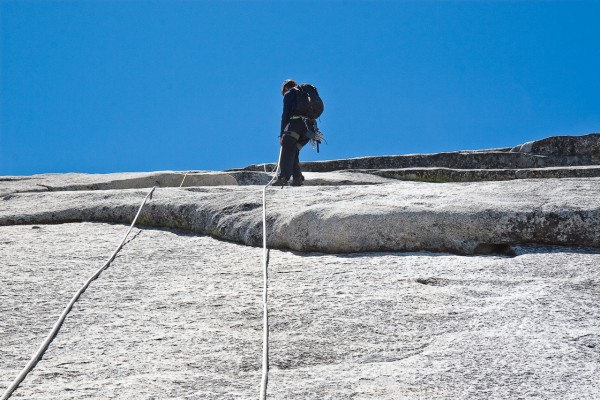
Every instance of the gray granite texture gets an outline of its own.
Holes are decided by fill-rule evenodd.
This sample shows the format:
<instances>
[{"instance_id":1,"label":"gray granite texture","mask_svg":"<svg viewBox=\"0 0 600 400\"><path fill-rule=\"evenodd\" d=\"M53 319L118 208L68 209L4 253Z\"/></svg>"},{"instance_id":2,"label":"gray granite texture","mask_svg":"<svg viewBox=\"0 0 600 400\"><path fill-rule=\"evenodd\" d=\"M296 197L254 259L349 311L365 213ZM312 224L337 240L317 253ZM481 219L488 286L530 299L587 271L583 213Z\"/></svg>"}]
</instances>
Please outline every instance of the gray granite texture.
<instances>
[{"instance_id":1,"label":"gray granite texture","mask_svg":"<svg viewBox=\"0 0 600 400\"><path fill-rule=\"evenodd\" d=\"M272 248L333 253L345 253L369 251L435 251L471 254L504 251L506 246L530 243L575 246L600 247L600 178L568 178L437 184L433 183L392 181L386 184L329 186L292 188L272 188L268 190L268 243ZM158 188L140 216L140 224L152 227L177 228L253 246L262 245L262 186L221 186L189 188ZM122 190L64 191L33 193L11 193L0 197L0 225L61 223L66 222L130 222L147 190L123 189Z\"/></svg>"},{"instance_id":2,"label":"gray granite texture","mask_svg":"<svg viewBox=\"0 0 600 400\"><path fill-rule=\"evenodd\" d=\"M420 154L364 157L349 159L312 162L306 162L301 164L304 171L323 172L342 170L369 169L431 168L468 169L513 169L595 165L600 165L600 134L595 133L581 136L557 136L527 143L513 148L450 152L431 154ZM255 171L263 170L264 164L247 166L244 170ZM268 164L268 168L274 168L274 164Z\"/></svg>"},{"instance_id":3,"label":"gray granite texture","mask_svg":"<svg viewBox=\"0 0 600 400\"><path fill-rule=\"evenodd\" d=\"M567 167L530 168L522 169L463 169L437 168L420 168L386 169L356 170L355 172L369 173L378 176L400 180L407 180L439 183L450 182L463 182L496 181L522 179L570 178L595 177L600 177L600 166L573 166Z\"/></svg>"},{"instance_id":4,"label":"gray granite texture","mask_svg":"<svg viewBox=\"0 0 600 400\"><path fill-rule=\"evenodd\" d=\"M600 200L599 134L576 137L554 137L506 149L339 160L305 164L306 186L267 189L267 228L270 251L269 298L271 325L269 399L600 399ZM12 399L257 399L259 391L262 337L262 188L271 177L269 166L262 164L242 170L91 174L48 174L25 177L0 177L0 393L15 377L36 350L73 294L109 258L151 187L157 187L124 249L81 297L41 361L14 394Z\"/></svg>"},{"instance_id":5,"label":"gray granite texture","mask_svg":"<svg viewBox=\"0 0 600 400\"><path fill-rule=\"evenodd\" d=\"M556 136L526 143L512 148L510 152L517 152L559 157L563 156L587 158L588 156L596 164L600 164L600 134L595 133L581 136Z\"/></svg>"},{"instance_id":6,"label":"gray granite texture","mask_svg":"<svg viewBox=\"0 0 600 400\"><path fill-rule=\"evenodd\" d=\"M600 397L600 310L600 253L589 248L516 247L516 257L472 256L420 253L307 254L271 251L269 296L271 324L269 399L596 399ZM138 229L114 262L84 293L42 360L14 394L12 399L258 399L262 337L261 250L172 230ZM35 226L0 226L0 316L0 387L5 387L26 362L74 291L101 265L128 227L97 222Z\"/></svg>"},{"instance_id":7,"label":"gray granite texture","mask_svg":"<svg viewBox=\"0 0 600 400\"><path fill-rule=\"evenodd\" d=\"M82 174L78 173L58 174L44 174L29 176L10 176L0 177L0 195L19 192L70 191L123 189L146 188L155 186L162 187L214 186L233 185L265 185L270 179L267 174L246 171L228 172L200 171L177 172L171 171L149 172L139 172L104 174Z\"/></svg>"}]
</instances>

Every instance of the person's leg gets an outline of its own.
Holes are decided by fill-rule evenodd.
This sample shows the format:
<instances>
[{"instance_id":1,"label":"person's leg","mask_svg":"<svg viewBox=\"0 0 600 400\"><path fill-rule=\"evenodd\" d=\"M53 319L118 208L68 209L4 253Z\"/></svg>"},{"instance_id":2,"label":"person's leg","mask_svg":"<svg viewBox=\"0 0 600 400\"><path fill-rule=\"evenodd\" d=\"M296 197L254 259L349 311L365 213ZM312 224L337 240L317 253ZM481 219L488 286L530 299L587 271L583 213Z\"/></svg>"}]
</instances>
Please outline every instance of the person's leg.
<instances>
[{"instance_id":1,"label":"person's leg","mask_svg":"<svg viewBox=\"0 0 600 400\"><path fill-rule=\"evenodd\" d=\"M294 165L298 157L296 143L298 142L294 138L289 135L284 135L282 141L282 150L280 164L280 169L279 176L284 178L288 180L292 177L293 173Z\"/></svg>"},{"instance_id":2,"label":"person's leg","mask_svg":"<svg viewBox=\"0 0 600 400\"><path fill-rule=\"evenodd\" d=\"M301 185L304 180L304 177L301 171L299 160L299 155L300 151L303 147L303 146L307 144L309 140L306 138L302 138L297 142L292 172L294 180L297 184Z\"/></svg>"},{"instance_id":3,"label":"person's leg","mask_svg":"<svg viewBox=\"0 0 600 400\"><path fill-rule=\"evenodd\" d=\"M304 178L301 171L299 161L299 156L300 148L296 147L293 165L292 171L292 175L294 179L294 181L300 181L300 182L304 180Z\"/></svg>"},{"instance_id":4,"label":"person's leg","mask_svg":"<svg viewBox=\"0 0 600 400\"><path fill-rule=\"evenodd\" d=\"M299 150L296 146L296 148L294 152L294 159L292 171L293 172L292 175L295 176L296 176L301 173L299 165Z\"/></svg>"}]
</instances>

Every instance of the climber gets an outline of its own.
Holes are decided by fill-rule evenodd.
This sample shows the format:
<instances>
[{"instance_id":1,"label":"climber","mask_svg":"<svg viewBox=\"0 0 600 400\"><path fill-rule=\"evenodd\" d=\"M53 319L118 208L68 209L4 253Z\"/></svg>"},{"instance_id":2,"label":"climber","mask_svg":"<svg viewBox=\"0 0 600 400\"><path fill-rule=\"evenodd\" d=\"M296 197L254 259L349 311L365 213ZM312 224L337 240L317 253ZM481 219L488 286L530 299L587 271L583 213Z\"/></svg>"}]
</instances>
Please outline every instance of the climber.
<instances>
[{"instance_id":1,"label":"climber","mask_svg":"<svg viewBox=\"0 0 600 400\"><path fill-rule=\"evenodd\" d=\"M304 180L299 163L299 153L302 148L310 140L305 136L308 130L306 125L301 116L297 115L297 109L298 103L297 94L299 91L297 82L291 79L284 81L281 91L283 96L283 109L281 121L280 142L282 149L281 153L279 174L277 180L272 184L275 186L285 186L289 184L293 186L302 186ZM293 180L289 183L292 176Z\"/></svg>"}]
</instances>

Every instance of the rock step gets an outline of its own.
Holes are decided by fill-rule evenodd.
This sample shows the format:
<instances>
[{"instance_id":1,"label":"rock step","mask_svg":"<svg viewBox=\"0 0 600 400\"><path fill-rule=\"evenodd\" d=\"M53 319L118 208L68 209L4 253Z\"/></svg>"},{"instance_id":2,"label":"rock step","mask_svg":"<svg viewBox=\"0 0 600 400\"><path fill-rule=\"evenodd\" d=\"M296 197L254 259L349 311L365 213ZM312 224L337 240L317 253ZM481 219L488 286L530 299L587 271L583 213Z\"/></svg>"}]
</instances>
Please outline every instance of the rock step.
<instances>
[{"instance_id":1,"label":"rock step","mask_svg":"<svg viewBox=\"0 0 600 400\"><path fill-rule=\"evenodd\" d=\"M600 204L600 178L493 182L433 184L418 182L398 182L387 185L311 187L270 190L268 205L268 243L271 248L288 249L306 252L347 253L370 251L430 251L468 254L506 252L510 245L529 243L574 246L600 247ZM152 200L140 215L140 223L147 226L183 229L252 246L260 246L262 241L262 213L260 192L253 187L226 187L181 189L169 188L157 189ZM110 191L19 193L4 196L1 200L0 225L45 224L84 221L130 223L145 193L139 190Z\"/></svg>"},{"instance_id":2,"label":"rock step","mask_svg":"<svg viewBox=\"0 0 600 400\"><path fill-rule=\"evenodd\" d=\"M516 169L595 165L600 165L600 134L595 133L581 136L557 136L527 143L508 149L501 149L449 152L430 154L417 154L365 157L335 160L308 162L301 163L302 171L313 172L327 172L343 170L372 169L431 168L472 169ZM254 164L241 169L249 171L261 171L265 168L264 164ZM274 167L274 163L265 166L271 171Z\"/></svg>"},{"instance_id":3,"label":"rock step","mask_svg":"<svg viewBox=\"0 0 600 400\"><path fill-rule=\"evenodd\" d=\"M549 156L589 156L596 160L596 164L600 162L600 133L592 133L587 135L577 136L554 136L539 140L529 142L514 147L509 151L514 152L528 153Z\"/></svg>"},{"instance_id":4,"label":"rock step","mask_svg":"<svg viewBox=\"0 0 600 400\"><path fill-rule=\"evenodd\" d=\"M577 156L545 156L532 154L494 151L495 152L459 152L388 156L379 156L323 161L301 162L302 170L308 172L328 172L344 170L383 169L426 168L475 169L513 169L600 165L600 159L585 155ZM261 171L265 168L265 164L254 164L240 170L247 171ZM266 164L266 168L270 170L275 168L275 164Z\"/></svg>"},{"instance_id":5,"label":"rock step","mask_svg":"<svg viewBox=\"0 0 600 400\"><path fill-rule=\"evenodd\" d=\"M271 175L264 172L250 171L239 171L235 172L193 172L186 174L182 172L131 173L113 174L71 174L57 175L40 175L29 177L5 179L0 186L0 196L15 193L65 191L138 189L153 187L179 187L183 181L183 187L240 186L264 185L271 179ZM378 169L347 170L328 172L305 172L305 186L327 186L368 185L389 183L398 180L430 182L434 183L453 182L504 181L502 180L600 177L600 166L582 166L580 167L559 167L528 169L466 169L432 168Z\"/></svg>"},{"instance_id":6,"label":"rock step","mask_svg":"<svg viewBox=\"0 0 600 400\"><path fill-rule=\"evenodd\" d=\"M436 183L447 182L463 182L496 181L523 179L575 178L600 177L600 166L584 166L580 167L559 167L528 169L461 169L439 168L417 168L395 169L371 170L357 170L348 172L367 173L382 177L400 180L419 181Z\"/></svg>"},{"instance_id":7,"label":"rock step","mask_svg":"<svg viewBox=\"0 0 600 400\"><path fill-rule=\"evenodd\" d=\"M98 174L44 174L27 177L4 177L0 186L0 195L11 193L30 192L65 191L102 190L135 189L155 187L180 187L183 181L183 187L194 186L221 186L232 185L236 186L255 185L265 185L271 177L264 173L248 171L226 172L199 171L181 172L165 171L167 172L133 173Z\"/></svg>"}]
</instances>

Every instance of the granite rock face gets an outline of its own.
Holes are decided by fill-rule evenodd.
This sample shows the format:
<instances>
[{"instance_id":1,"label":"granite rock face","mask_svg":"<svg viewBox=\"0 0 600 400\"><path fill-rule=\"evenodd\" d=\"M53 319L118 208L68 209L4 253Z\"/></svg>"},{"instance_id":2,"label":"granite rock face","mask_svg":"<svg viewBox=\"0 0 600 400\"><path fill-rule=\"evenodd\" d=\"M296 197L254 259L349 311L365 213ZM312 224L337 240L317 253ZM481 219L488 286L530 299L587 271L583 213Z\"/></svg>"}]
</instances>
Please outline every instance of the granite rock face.
<instances>
[{"instance_id":1,"label":"granite rock face","mask_svg":"<svg viewBox=\"0 0 600 400\"><path fill-rule=\"evenodd\" d=\"M548 138L507 149L339 160L305 164L306 186L267 189L267 229L270 252L269 296L271 345L269 399L600 399L600 312L600 168L598 160L599 134L585 136ZM35 351L74 292L109 257L151 187L158 187L140 215L139 225L111 266L93 283L77 303L41 362L13 395L14 399L156 398L199 399L242 399L258 397L262 339L262 188L271 178L269 165L255 165L242 170L103 174L52 174L23 177L0 177L0 356L0 392L7 386Z\"/></svg>"},{"instance_id":2,"label":"granite rock face","mask_svg":"<svg viewBox=\"0 0 600 400\"><path fill-rule=\"evenodd\" d=\"M268 193L268 244L273 248L336 253L375 251L436 251L471 254L485 250L527 243L600 247L600 178L546 179L442 184L392 181L386 184L358 186L354 185L272 189ZM159 188L140 216L140 223L150 227L178 228L254 246L262 244L262 187L226 187L213 188ZM126 223L132 220L146 191L131 189L102 191L70 191L8 194L0 198L0 225L61 223L66 222L113 222Z\"/></svg>"},{"instance_id":3,"label":"granite rock face","mask_svg":"<svg viewBox=\"0 0 600 400\"><path fill-rule=\"evenodd\" d=\"M559 136L526 143L512 148L471 151L465 151L431 154L424 154L393 156L363 157L350 159L301 163L304 171L320 172L362 169L436 168L463 169L508 169L539 168L569 166L600 165L600 134L590 134L582 136ZM265 167L261 164L248 166L244 170L259 171ZM274 169L274 164L267 164L269 168Z\"/></svg>"},{"instance_id":4,"label":"granite rock face","mask_svg":"<svg viewBox=\"0 0 600 400\"><path fill-rule=\"evenodd\" d=\"M335 253L374 251L437 251L470 254L495 251L506 252L508 247L528 243L572 246L576 245L600 247L600 177L600 166L592 165L571 167L519 168L521 157L580 157L573 152L585 146L585 155L593 155L600 144L600 134L578 137L555 137L521 146L518 151L482 151L423 156L396 156L322 162L326 170L364 163L379 168L306 173L308 186L303 188L269 189L268 244L274 248ZM147 226L183 229L252 246L260 245L262 234L261 188L270 178L270 173L254 171L232 171L226 172L193 171L185 173L170 172L93 175L84 174L44 175L29 177L7 177L0 181L0 225L96 221L126 223L132 219L143 193L135 189L159 186L154 198L142 213L141 223ZM498 162L497 155L505 155L508 169L382 168L395 160L458 157L478 161L472 166ZM537 149L545 154L528 154Z\"/></svg>"},{"instance_id":5,"label":"granite rock face","mask_svg":"<svg viewBox=\"0 0 600 400\"><path fill-rule=\"evenodd\" d=\"M271 251L270 264L270 360L269 399L293 400L320 399L597 399L600 395L600 310L597 306L600 294L600 253L583 249L528 246L515 248L516 257L474 257L421 253L369 253L346 255L305 254ZM113 263L81 297L45 356L14 394L12 399L257 399L261 374L262 298L261 250L178 231L138 229ZM0 286L0 389L7 386L42 340L74 291L104 262L127 227L97 222L53 225L0 226Z\"/></svg>"},{"instance_id":6,"label":"granite rock face","mask_svg":"<svg viewBox=\"0 0 600 400\"><path fill-rule=\"evenodd\" d=\"M503 181L504 180L527 179L570 178L600 177L600 166L580 166L578 167L560 167L538 168L506 169L461 169L439 168L415 168L358 170L360 171L387 178L402 180L418 181L438 183L453 182Z\"/></svg>"},{"instance_id":7,"label":"granite rock face","mask_svg":"<svg viewBox=\"0 0 600 400\"><path fill-rule=\"evenodd\" d=\"M585 159L589 156L592 164L600 164L600 134L595 133L581 136L558 136L530 142L514 147L509 151L514 152L536 154L544 156L553 156L558 157L565 156Z\"/></svg>"},{"instance_id":8,"label":"granite rock face","mask_svg":"<svg viewBox=\"0 0 600 400\"><path fill-rule=\"evenodd\" d=\"M0 177L0 195L19 192L71 191L100 190L147 188L155 186L160 187L218 186L231 185L265 185L270 179L266 174L246 171L230 172L198 171L181 172L165 171L163 172L140 173L90 174L79 174L75 173L63 174L44 174L27 177Z\"/></svg>"}]
</instances>

